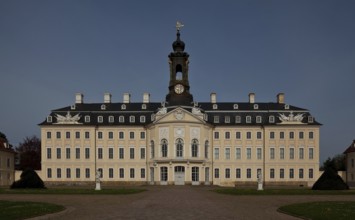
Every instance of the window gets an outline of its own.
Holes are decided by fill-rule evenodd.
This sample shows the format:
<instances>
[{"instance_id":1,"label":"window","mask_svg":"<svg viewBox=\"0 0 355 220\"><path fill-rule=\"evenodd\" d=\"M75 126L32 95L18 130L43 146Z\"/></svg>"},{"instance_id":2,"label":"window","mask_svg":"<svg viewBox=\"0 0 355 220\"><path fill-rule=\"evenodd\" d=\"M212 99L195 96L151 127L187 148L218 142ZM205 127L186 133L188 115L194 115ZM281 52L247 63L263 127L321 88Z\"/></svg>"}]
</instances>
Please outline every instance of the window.
<instances>
[{"instance_id":1,"label":"window","mask_svg":"<svg viewBox=\"0 0 355 220\"><path fill-rule=\"evenodd\" d=\"M230 139L230 132L225 132L225 139Z\"/></svg>"},{"instance_id":2,"label":"window","mask_svg":"<svg viewBox=\"0 0 355 220\"><path fill-rule=\"evenodd\" d=\"M236 139L241 139L241 132L236 132Z\"/></svg>"},{"instance_id":3,"label":"window","mask_svg":"<svg viewBox=\"0 0 355 220\"><path fill-rule=\"evenodd\" d=\"M106 105L104 104L101 105L101 110L106 110Z\"/></svg>"},{"instance_id":4,"label":"window","mask_svg":"<svg viewBox=\"0 0 355 220\"><path fill-rule=\"evenodd\" d=\"M251 123L251 116L246 116L246 123Z\"/></svg>"},{"instance_id":5,"label":"window","mask_svg":"<svg viewBox=\"0 0 355 220\"><path fill-rule=\"evenodd\" d=\"M299 132L299 139L303 139L304 137L304 132Z\"/></svg>"},{"instance_id":6,"label":"window","mask_svg":"<svg viewBox=\"0 0 355 220\"><path fill-rule=\"evenodd\" d=\"M249 180L251 177L251 169L249 168L248 167L246 176Z\"/></svg>"},{"instance_id":7,"label":"window","mask_svg":"<svg viewBox=\"0 0 355 220\"><path fill-rule=\"evenodd\" d=\"M120 147L119 150L119 159L124 159L124 148Z\"/></svg>"},{"instance_id":8,"label":"window","mask_svg":"<svg viewBox=\"0 0 355 220\"><path fill-rule=\"evenodd\" d=\"M312 179L313 179L313 169L309 169L309 178Z\"/></svg>"},{"instance_id":9,"label":"window","mask_svg":"<svg viewBox=\"0 0 355 220\"><path fill-rule=\"evenodd\" d=\"M52 116L48 116L47 118L47 122L50 122L48 123L52 122Z\"/></svg>"},{"instance_id":10,"label":"window","mask_svg":"<svg viewBox=\"0 0 355 220\"><path fill-rule=\"evenodd\" d=\"M113 178L114 173L113 170L114 172L113 168L109 168L109 178Z\"/></svg>"},{"instance_id":11,"label":"window","mask_svg":"<svg viewBox=\"0 0 355 220\"><path fill-rule=\"evenodd\" d=\"M66 178L71 178L71 170L72 169L68 168L66 170Z\"/></svg>"},{"instance_id":12,"label":"window","mask_svg":"<svg viewBox=\"0 0 355 220\"><path fill-rule=\"evenodd\" d=\"M225 123L230 123L230 116L225 116Z\"/></svg>"},{"instance_id":13,"label":"window","mask_svg":"<svg viewBox=\"0 0 355 220\"><path fill-rule=\"evenodd\" d=\"M299 178L302 179L304 178L304 170L303 169L299 169Z\"/></svg>"},{"instance_id":14,"label":"window","mask_svg":"<svg viewBox=\"0 0 355 220\"><path fill-rule=\"evenodd\" d=\"M52 157L52 153L51 148L47 148L47 159L51 159Z\"/></svg>"},{"instance_id":15,"label":"window","mask_svg":"<svg viewBox=\"0 0 355 220\"><path fill-rule=\"evenodd\" d=\"M214 123L219 123L219 116L214 116Z\"/></svg>"},{"instance_id":16,"label":"window","mask_svg":"<svg viewBox=\"0 0 355 220\"><path fill-rule=\"evenodd\" d=\"M70 159L70 148L66 148L66 159Z\"/></svg>"},{"instance_id":17,"label":"window","mask_svg":"<svg viewBox=\"0 0 355 220\"><path fill-rule=\"evenodd\" d=\"M290 168L292 169L289 169L289 178L292 179L294 178L294 169Z\"/></svg>"},{"instance_id":18,"label":"window","mask_svg":"<svg viewBox=\"0 0 355 220\"><path fill-rule=\"evenodd\" d=\"M214 159L219 159L219 148L214 148Z\"/></svg>"},{"instance_id":19,"label":"window","mask_svg":"<svg viewBox=\"0 0 355 220\"><path fill-rule=\"evenodd\" d=\"M90 116L85 116L84 121L85 119L85 123L89 123L90 121Z\"/></svg>"},{"instance_id":20,"label":"window","mask_svg":"<svg viewBox=\"0 0 355 220\"><path fill-rule=\"evenodd\" d=\"M124 139L124 133L125 132L121 131L119 133L119 139Z\"/></svg>"},{"instance_id":21,"label":"window","mask_svg":"<svg viewBox=\"0 0 355 220\"><path fill-rule=\"evenodd\" d=\"M56 132L56 138L59 139L61 138L61 132Z\"/></svg>"},{"instance_id":22,"label":"window","mask_svg":"<svg viewBox=\"0 0 355 220\"><path fill-rule=\"evenodd\" d=\"M130 148L130 159L134 159L135 155L134 157L135 152L134 151L135 149L134 148Z\"/></svg>"},{"instance_id":23,"label":"window","mask_svg":"<svg viewBox=\"0 0 355 220\"><path fill-rule=\"evenodd\" d=\"M166 182L168 179L168 168L166 167L161 167L160 171L161 169L161 181Z\"/></svg>"},{"instance_id":24,"label":"window","mask_svg":"<svg viewBox=\"0 0 355 220\"><path fill-rule=\"evenodd\" d=\"M275 137L275 132L270 132L270 139L274 139Z\"/></svg>"},{"instance_id":25,"label":"window","mask_svg":"<svg viewBox=\"0 0 355 220\"><path fill-rule=\"evenodd\" d=\"M90 157L90 148L85 148L85 159L89 159Z\"/></svg>"},{"instance_id":26,"label":"window","mask_svg":"<svg viewBox=\"0 0 355 220\"><path fill-rule=\"evenodd\" d=\"M199 180L199 167L192 167L192 174L191 172L192 176L191 177L193 182L198 182Z\"/></svg>"},{"instance_id":27,"label":"window","mask_svg":"<svg viewBox=\"0 0 355 220\"><path fill-rule=\"evenodd\" d=\"M114 155L113 150L113 148L109 148L108 151L108 153L109 159L113 159L113 153Z\"/></svg>"},{"instance_id":28,"label":"window","mask_svg":"<svg viewBox=\"0 0 355 220\"><path fill-rule=\"evenodd\" d=\"M246 134L246 138L249 139L251 139L251 135L252 137L251 132L247 132Z\"/></svg>"},{"instance_id":29,"label":"window","mask_svg":"<svg viewBox=\"0 0 355 220\"><path fill-rule=\"evenodd\" d=\"M61 148L57 148L57 159L61 159Z\"/></svg>"},{"instance_id":30,"label":"window","mask_svg":"<svg viewBox=\"0 0 355 220\"><path fill-rule=\"evenodd\" d=\"M270 170L270 179L274 179L275 175L275 171L272 167Z\"/></svg>"},{"instance_id":31,"label":"window","mask_svg":"<svg viewBox=\"0 0 355 220\"><path fill-rule=\"evenodd\" d=\"M141 178L144 179L146 175L145 174L145 169L143 168L141 168Z\"/></svg>"},{"instance_id":32,"label":"window","mask_svg":"<svg viewBox=\"0 0 355 220\"><path fill-rule=\"evenodd\" d=\"M294 139L294 132L290 132L289 134L289 138L292 139Z\"/></svg>"},{"instance_id":33,"label":"window","mask_svg":"<svg viewBox=\"0 0 355 220\"><path fill-rule=\"evenodd\" d=\"M284 148L280 148L280 159L284 159L285 157Z\"/></svg>"},{"instance_id":34,"label":"window","mask_svg":"<svg viewBox=\"0 0 355 220\"><path fill-rule=\"evenodd\" d=\"M213 104L213 109L218 109L218 105L217 104Z\"/></svg>"},{"instance_id":35,"label":"window","mask_svg":"<svg viewBox=\"0 0 355 220\"><path fill-rule=\"evenodd\" d=\"M236 170L236 178L239 178L237 179L241 178L241 170L242 169L238 168Z\"/></svg>"},{"instance_id":36,"label":"window","mask_svg":"<svg viewBox=\"0 0 355 220\"><path fill-rule=\"evenodd\" d=\"M257 139L262 139L262 133L261 132L257 132Z\"/></svg>"},{"instance_id":37,"label":"window","mask_svg":"<svg viewBox=\"0 0 355 220\"><path fill-rule=\"evenodd\" d=\"M145 132L143 131L144 132L140 132L140 137L141 139L145 139Z\"/></svg>"},{"instance_id":38,"label":"window","mask_svg":"<svg viewBox=\"0 0 355 220\"><path fill-rule=\"evenodd\" d=\"M294 159L294 148L290 148L289 151L290 149L289 153L291 153L289 155L290 159Z\"/></svg>"},{"instance_id":39,"label":"window","mask_svg":"<svg viewBox=\"0 0 355 220\"><path fill-rule=\"evenodd\" d=\"M313 132L309 132L309 139L313 139L314 137L314 133Z\"/></svg>"},{"instance_id":40,"label":"window","mask_svg":"<svg viewBox=\"0 0 355 220\"><path fill-rule=\"evenodd\" d=\"M108 132L108 137L109 139L113 139L113 132Z\"/></svg>"},{"instance_id":41,"label":"window","mask_svg":"<svg viewBox=\"0 0 355 220\"><path fill-rule=\"evenodd\" d=\"M150 145L151 151L150 150L151 153L151 158L154 158L155 156L155 150L154 141L151 141L151 147Z\"/></svg>"},{"instance_id":42,"label":"window","mask_svg":"<svg viewBox=\"0 0 355 220\"><path fill-rule=\"evenodd\" d=\"M238 104L234 104L233 107L233 109L238 109Z\"/></svg>"},{"instance_id":43,"label":"window","mask_svg":"<svg viewBox=\"0 0 355 220\"><path fill-rule=\"evenodd\" d=\"M198 141L197 139L193 139L192 141L191 148L191 156L194 157L198 157Z\"/></svg>"},{"instance_id":44,"label":"window","mask_svg":"<svg viewBox=\"0 0 355 220\"><path fill-rule=\"evenodd\" d=\"M163 157L167 157L168 155L168 141L166 139L162 139L161 142L161 156Z\"/></svg>"},{"instance_id":45,"label":"window","mask_svg":"<svg viewBox=\"0 0 355 220\"><path fill-rule=\"evenodd\" d=\"M89 132L85 132L85 139L89 139L90 137L90 133Z\"/></svg>"},{"instance_id":46,"label":"window","mask_svg":"<svg viewBox=\"0 0 355 220\"><path fill-rule=\"evenodd\" d=\"M262 149L261 148L257 148L257 159L260 160L262 159Z\"/></svg>"},{"instance_id":47,"label":"window","mask_svg":"<svg viewBox=\"0 0 355 220\"><path fill-rule=\"evenodd\" d=\"M284 177L284 169L282 169L284 168L280 169L280 179L283 179Z\"/></svg>"},{"instance_id":48,"label":"window","mask_svg":"<svg viewBox=\"0 0 355 220\"><path fill-rule=\"evenodd\" d=\"M134 123L135 121L135 116L130 116L129 119L130 123Z\"/></svg>"},{"instance_id":49,"label":"window","mask_svg":"<svg viewBox=\"0 0 355 220\"><path fill-rule=\"evenodd\" d=\"M205 141L205 158L208 158L209 150L209 142L207 141Z\"/></svg>"},{"instance_id":50,"label":"window","mask_svg":"<svg viewBox=\"0 0 355 220\"><path fill-rule=\"evenodd\" d=\"M113 123L114 121L114 116L110 116L108 117L109 123Z\"/></svg>"},{"instance_id":51,"label":"window","mask_svg":"<svg viewBox=\"0 0 355 220\"><path fill-rule=\"evenodd\" d=\"M80 148L75 148L75 157L76 159L80 159Z\"/></svg>"},{"instance_id":52,"label":"window","mask_svg":"<svg viewBox=\"0 0 355 220\"><path fill-rule=\"evenodd\" d=\"M131 132L129 133L130 139L134 139L134 132Z\"/></svg>"},{"instance_id":53,"label":"window","mask_svg":"<svg viewBox=\"0 0 355 220\"><path fill-rule=\"evenodd\" d=\"M91 169L87 168L85 170L85 178L90 178L90 170Z\"/></svg>"},{"instance_id":54,"label":"window","mask_svg":"<svg viewBox=\"0 0 355 220\"><path fill-rule=\"evenodd\" d=\"M237 160L241 159L241 148L236 148L236 159L239 159Z\"/></svg>"},{"instance_id":55,"label":"window","mask_svg":"<svg viewBox=\"0 0 355 220\"><path fill-rule=\"evenodd\" d=\"M236 116L235 119L235 123L241 123L241 116Z\"/></svg>"},{"instance_id":56,"label":"window","mask_svg":"<svg viewBox=\"0 0 355 220\"><path fill-rule=\"evenodd\" d=\"M230 168L226 168L225 171L225 178L228 179L230 178Z\"/></svg>"},{"instance_id":57,"label":"window","mask_svg":"<svg viewBox=\"0 0 355 220\"><path fill-rule=\"evenodd\" d=\"M75 173L76 177L76 178L80 178L80 168L76 168L76 175Z\"/></svg>"},{"instance_id":58,"label":"window","mask_svg":"<svg viewBox=\"0 0 355 220\"><path fill-rule=\"evenodd\" d=\"M309 156L308 154L309 158L309 159L313 159L314 158L314 154L313 150L314 152L313 148L310 148L308 149L309 153L308 151Z\"/></svg>"},{"instance_id":59,"label":"window","mask_svg":"<svg viewBox=\"0 0 355 220\"><path fill-rule=\"evenodd\" d=\"M148 108L147 107L146 104L142 104L141 108L144 109Z\"/></svg>"},{"instance_id":60,"label":"window","mask_svg":"<svg viewBox=\"0 0 355 220\"><path fill-rule=\"evenodd\" d=\"M280 139L284 139L284 132L280 132Z\"/></svg>"},{"instance_id":61,"label":"window","mask_svg":"<svg viewBox=\"0 0 355 220\"><path fill-rule=\"evenodd\" d=\"M304 148L299 148L299 159L304 159Z\"/></svg>"},{"instance_id":62,"label":"window","mask_svg":"<svg viewBox=\"0 0 355 220\"><path fill-rule=\"evenodd\" d=\"M145 159L145 148L141 148L140 151L140 157L141 159Z\"/></svg>"},{"instance_id":63,"label":"window","mask_svg":"<svg viewBox=\"0 0 355 220\"><path fill-rule=\"evenodd\" d=\"M215 139L219 139L219 132L214 132L214 137Z\"/></svg>"},{"instance_id":64,"label":"window","mask_svg":"<svg viewBox=\"0 0 355 220\"><path fill-rule=\"evenodd\" d=\"M103 123L103 116L98 116L97 121L98 119L98 123Z\"/></svg>"},{"instance_id":65,"label":"window","mask_svg":"<svg viewBox=\"0 0 355 220\"><path fill-rule=\"evenodd\" d=\"M269 116L269 123L275 123L275 117L273 116Z\"/></svg>"},{"instance_id":66,"label":"window","mask_svg":"<svg viewBox=\"0 0 355 220\"><path fill-rule=\"evenodd\" d=\"M215 178L219 178L219 170L220 169L216 168L214 170L214 176Z\"/></svg>"},{"instance_id":67,"label":"window","mask_svg":"<svg viewBox=\"0 0 355 220\"><path fill-rule=\"evenodd\" d=\"M258 123L262 123L262 117L261 116L257 116L256 119L257 124Z\"/></svg>"},{"instance_id":68,"label":"window","mask_svg":"<svg viewBox=\"0 0 355 220\"><path fill-rule=\"evenodd\" d=\"M176 157L183 157L183 140L180 138L176 140Z\"/></svg>"},{"instance_id":69,"label":"window","mask_svg":"<svg viewBox=\"0 0 355 220\"><path fill-rule=\"evenodd\" d=\"M61 169L59 168L57 168L57 178L61 178Z\"/></svg>"},{"instance_id":70,"label":"window","mask_svg":"<svg viewBox=\"0 0 355 220\"><path fill-rule=\"evenodd\" d=\"M98 159L103 159L103 149L102 148L98 148Z\"/></svg>"},{"instance_id":71,"label":"window","mask_svg":"<svg viewBox=\"0 0 355 220\"><path fill-rule=\"evenodd\" d=\"M47 139L51 139L51 132L47 132Z\"/></svg>"},{"instance_id":72,"label":"window","mask_svg":"<svg viewBox=\"0 0 355 220\"><path fill-rule=\"evenodd\" d=\"M253 108L256 109L258 109L258 104L254 104Z\"/></svg>"},{"instance_id":73,"label":"window","mask_svg":"<svg viewBox=\"0 0 355 220\"><path fill-rule=\"evenodd\" d=\"M308 123L313 123L314 122L314 118L312 116L308 116Z\"/></svg>"},{"instance_id":74,"label":"window","mask_svg":"<svg viewBox=\"0 0 355 220\"><path fill-rule=\"evenodd\" d=\"M52 169L51 168L47 168L47 178L52 178Z\"/></svg>"},{"instance_id":75,"label":"window","mask_svg":"<svg viewBox=\"0 0 355 220\"><path fill-rule=\"evenodd\" d=\"M98 139L102 139L103 137L103 136L102 132L98 132Z\"/></svg>"},{"instance_id":76,"label":"window","mask_svg":"<svg viewBox=\"0 0 355 220\"><path fill-rule=\"evenodd\" d=\"M119 178L124 178L124 168L120 168L119 171Z\"/></svg>"},{"instance_id":77,"label":"window","mask_svg":"<svg viewBox=\"0 0 355 220\"><path fill-rule=\"evenodd\" d=\"M124 123L125 122L124 117L125 116L119 116L119 123Z\"/></svg>"},{"instance_id":78,"label":"window","mask_svg":"<svg viewBox=\"0 0 355 220\"><path fill-rule=\"evenodd\" d=\"M247 148L246 151L247 149L247 159L251 159L251 148Z\"/></svg>"},{"instance_id":79,"label":"window","mask_svg":"<svg viewBox=\"0 0 355 220\"><path fill-rule=\"evenodd\" d=\"M75 137L76 139L80 139L80 132L75 132Z\"/></svg>"},{"instance_id":80,"label":"window","mask_svg":"<svg viewBox=\"0 0 355 220\"><path fill-rule=\"evenodd\" d=\"M271 160L275 159L275 148L270 148L270 158Z\"/></svg>"},{"instance_id":81,"label":"window","mask_svg":"<svg viewBox=\"0 0 355 220\"><path fill-rule=\"evenodd\" d=\"M225 159L228 160L230 159L230 148L225 148Z\"/></svg>"}]
</instances>

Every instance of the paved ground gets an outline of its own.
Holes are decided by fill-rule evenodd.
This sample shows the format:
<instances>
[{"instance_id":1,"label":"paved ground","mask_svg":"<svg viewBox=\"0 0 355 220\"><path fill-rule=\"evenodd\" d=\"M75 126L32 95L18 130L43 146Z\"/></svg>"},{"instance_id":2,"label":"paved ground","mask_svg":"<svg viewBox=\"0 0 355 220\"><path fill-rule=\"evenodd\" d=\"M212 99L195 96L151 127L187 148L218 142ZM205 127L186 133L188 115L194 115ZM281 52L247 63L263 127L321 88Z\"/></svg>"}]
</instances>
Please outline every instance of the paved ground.
<instances>
[{"instance_id":1,"label":"paved ground","mask_svg":"<svg viewBox=\"0 0 355 220\"><path fill-rule=\"evenodd\" d=\"M102 220L111 219L214 219L246 219L250 220L257 219L281 219L285 220L298 219L281 213L276 212L278 207L287 204L302 202L317 201L355 200L355 196L235 196L218 194L210 191L211 187L175 186L148 186L146 192L130 195L14 195L1 195L1 200L38 201L59 204L66 206L67 210L57 214L49 215L34 219L98 219Z\"/></svg>"}]
</instances>

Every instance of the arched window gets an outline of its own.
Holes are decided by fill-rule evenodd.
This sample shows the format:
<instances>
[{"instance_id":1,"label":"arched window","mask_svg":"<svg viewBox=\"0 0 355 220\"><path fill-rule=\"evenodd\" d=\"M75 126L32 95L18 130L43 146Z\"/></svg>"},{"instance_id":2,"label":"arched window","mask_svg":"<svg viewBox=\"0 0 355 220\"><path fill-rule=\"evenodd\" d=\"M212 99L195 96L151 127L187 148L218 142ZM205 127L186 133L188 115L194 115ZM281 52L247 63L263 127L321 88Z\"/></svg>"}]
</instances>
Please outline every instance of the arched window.
<instances>
[{"instance_id":1,"label":"arched window","mask_svg":"<svg viewBox=\"0 0 355 220\"><path fill-rule=\"evenodd\" d=\"M184 144L182 139L180 138L179 137L176 141L176 157L183 157L183 146Z\"/></svg>"},{"instance_id":2,"label":"arched window","mask_svg":"<svg viewBox=\"0 0 355 220\"><path fill-rule=\"evenodd\" d=\"M198 157L198 141L197 139L193 139L191 145L191 156L194 157Z\"/></svg>"},{"instance_id":3,"label":"arched window","mask_svg":"<svg viewBox=\"0 0 355 220\"><path fill-rule=\"evenodd\" d=\"M209 143L206 139L205 144L205 158L207 159L208 158L208 154L209 152L208 153L209 149Z\"/></svg>"},{"instance_id":4,"label":"arched window","mask_svg":"<svg viewBox=\"0 0 355 220\"><path fill-rule=\"evenodd\" d=\"M161 153L162 157L167 157L168 155L168 141L166 139L162 139L161 142Z\"/></svg>"},{"instance_id":5,"label":"arched window","mask_svg":"<svg viewBox=\"0 0 355 220\"><path fill-rule=\"evenodd\" d=\"M151 147L150 145L151 151L151 158L154 158L155 156L154 146L154 142L152 139L151 143Z\"/></svg>"}]
</instances>

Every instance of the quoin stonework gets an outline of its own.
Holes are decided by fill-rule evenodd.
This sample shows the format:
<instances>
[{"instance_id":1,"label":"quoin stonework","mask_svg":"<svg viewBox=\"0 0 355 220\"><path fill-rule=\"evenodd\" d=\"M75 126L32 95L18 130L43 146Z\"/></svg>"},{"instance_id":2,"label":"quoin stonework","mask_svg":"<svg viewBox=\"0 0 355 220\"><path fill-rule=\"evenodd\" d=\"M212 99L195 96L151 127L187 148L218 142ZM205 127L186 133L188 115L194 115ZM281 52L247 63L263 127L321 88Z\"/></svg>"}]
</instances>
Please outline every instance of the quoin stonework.
<instances>
[{"instance_id":1,"label":"quoin stonework","mask_svg":"<svg viewBox=\"0 0 355 220\"><path fill-rule=\"evenodd\" d=\"M198 102L190 92L189 71L189 55L185 50L185 44L180 38L180 29L183 25L177 24L176 40L172 43L173 51L168 55L170 80L167 84L168 92L163 102L150 102L150 93L145 93L141 102L132 102L130 94L125 93L121 103L112 102L111 94L105 93L102 103L85 103L83 94L76 94L75 103L66 107L53 110L40 125L42 145L42 180L54 183L95 182L95 174L99 171L102 182L118 184L193 185L214 185L229 186L256 185L261 178L264 185L298 185L311 186L319 177L319 131L320 125L307 109L287 104L283 93L278 93L274 102L257 102L255 94L250 92L248 102L218 102L216 93L211 93L209 102Z\"/></svg>"}]
</instances>

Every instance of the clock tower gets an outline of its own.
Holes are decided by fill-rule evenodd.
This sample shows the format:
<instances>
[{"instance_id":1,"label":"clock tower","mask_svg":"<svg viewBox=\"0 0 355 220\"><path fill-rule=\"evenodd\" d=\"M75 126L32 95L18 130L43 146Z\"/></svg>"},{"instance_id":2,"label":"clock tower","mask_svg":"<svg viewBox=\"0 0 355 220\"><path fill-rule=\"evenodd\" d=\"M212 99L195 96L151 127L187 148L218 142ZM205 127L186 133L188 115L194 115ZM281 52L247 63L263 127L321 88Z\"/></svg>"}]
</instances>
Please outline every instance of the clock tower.
<instances>
[{"instance_id":1,"label":"clock tower","mask_svg":"<svg viewBox=\"0 0 355 220\"><path fill-rule=\"evenodd\" d=\"M184 51L185 47L185 43L180 39L180 28L184 26L178 21L176 26L177 30L177 39L173 42L172 46L174 51L169 54L170 77L169 88L169 93L166 97L166 101L170 106L175 105L190 105L193 101L193 97L189 91L190 87L189 85L188 76L189 54Z\"/></svg>"}]
</instances>

